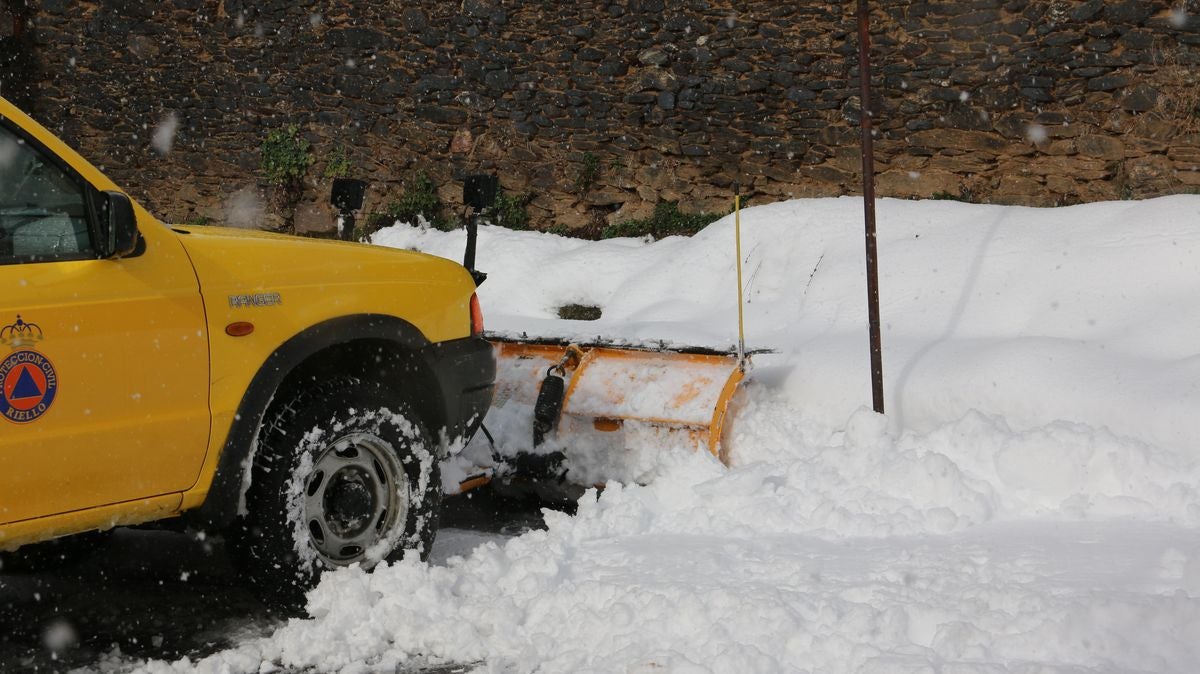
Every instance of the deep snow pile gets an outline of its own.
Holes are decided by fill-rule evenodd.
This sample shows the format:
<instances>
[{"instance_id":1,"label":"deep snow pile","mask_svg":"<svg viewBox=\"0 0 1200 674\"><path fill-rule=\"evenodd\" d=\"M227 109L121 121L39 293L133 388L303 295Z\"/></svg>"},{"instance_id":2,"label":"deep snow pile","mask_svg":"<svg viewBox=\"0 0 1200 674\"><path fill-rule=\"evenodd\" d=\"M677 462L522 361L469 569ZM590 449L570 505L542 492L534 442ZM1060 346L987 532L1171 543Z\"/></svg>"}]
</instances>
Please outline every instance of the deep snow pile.
<instances>
[{"instance_id":1,"label":"deep snow pile","mask_svg":"<svg viewBox=\"0 0 1200 674\"><path fill-rule=\"evenodd\" d=\"M311 619L293 621L273 635L197 662L150 663L150 670L257 671L277 665L348 671L388 671L412 658L471 663L492 672L1194 671L1200 664L1200 397L1200 311L1200 196L1043 209L884 200L878 209L888 418L858 408L869 399L860 202L852 199L801 200L749 209L743 215L749 345L778 351L758 359L729 440L733 467L672 447L658 447L641 486L616 484L584 498L577 516L547 513L548 528L430 567L409 561L367 574L353 568L330 574L310 597ZM689 240L588 242L484 227L479 265L491 275L480 291L490 330L728 347L736 335L731 217ZM459 257L463 236L403 226L382 231L375 242ZM571 302L601 305L603 319L579 324L554 318L556 307Z\"/></svg>"}]
</instances>

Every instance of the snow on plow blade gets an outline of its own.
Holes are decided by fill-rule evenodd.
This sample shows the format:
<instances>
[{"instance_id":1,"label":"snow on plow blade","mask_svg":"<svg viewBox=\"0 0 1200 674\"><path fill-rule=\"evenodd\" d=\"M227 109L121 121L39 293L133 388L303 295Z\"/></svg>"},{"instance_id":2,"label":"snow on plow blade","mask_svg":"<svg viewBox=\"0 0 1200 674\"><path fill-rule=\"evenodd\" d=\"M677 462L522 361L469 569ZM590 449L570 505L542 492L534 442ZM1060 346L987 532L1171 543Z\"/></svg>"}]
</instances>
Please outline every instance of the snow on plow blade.
<instances>
[{"instance_id":1,"label":"snow on plow blade","mask_svg":"<svg viewBox=\"0 0 1200 674\"><path fill-rule=\"evenodd\" d=\"M577 349L565 368L566 389L557 431L558 443L569 448L581 445L595 447L597 443L617 449L625 445L620 436L627 432L667 433L691 447L705 449L725 463L728 458L720 443L729 403L745 375L736 355L717 352L686 352L603 346L576 346L495 340L494 345L498 363L496 405L510 400L531 405L537 400L539 388L549 369L562 364L570 349Z\"/></svg>"}]
</instances>

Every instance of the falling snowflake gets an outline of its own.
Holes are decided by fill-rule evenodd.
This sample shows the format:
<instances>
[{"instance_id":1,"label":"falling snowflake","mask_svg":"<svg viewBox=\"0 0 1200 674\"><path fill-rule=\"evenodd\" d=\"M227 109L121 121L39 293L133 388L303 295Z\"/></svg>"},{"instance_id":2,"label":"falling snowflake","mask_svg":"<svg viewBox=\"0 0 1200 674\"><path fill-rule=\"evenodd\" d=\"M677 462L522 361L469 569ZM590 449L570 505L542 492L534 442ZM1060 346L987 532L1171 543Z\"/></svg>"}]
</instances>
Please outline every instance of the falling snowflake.
<instances>
[{"instance_id":1,"label":"falling snowflake","mask_svg":"<svg viewBox=\"0 0 1200 674\"><path fill-rule=\"evenodd\" d=\"M1033 123L1028 126L1026 130L1026 138L1032 143L1036 145L1045 142L1048 137L1048 132L1045 127L1037 123Z\"/></svg>"},{"instance_id":2,"label":"falling snowflake","mask_svg":"<svg viewBox=\"0 0 1200 674\"><path fill-rule=\"evenodd\" d=\"M64 619L58 619L47 626L42 633L43 645L53 653L57 654L75 645L78 641L78 635L74 627Z\"/></svg>"},{"instance_id":3,"label":"falling snowflake","mask_svg":"<svg viewBox=\"0 0 1200 674\"><path fill-rule=\"evenodd\" d=\"M265 205L252 186L240 190L229 196L225 204L225 222L233 227L248 228L253 228L258 226L266 210Z\"/></svg>"},{"instance_id":4,"label":"falling snowflake","mask_svg":"<svg viewBox=\"0 0 1200 674\"><path fill-rule=\"evenodd\" d=\"M20 144L7 138L0 138L0 167L6 168L12 166L17 159L20 153Z\"/></svg>"},{"instance_id":5,"label":"falling snowflake","mask_svg":"<svg viewBox=\"0 0 1200 674\"><path fill-rule=\"evenodd\" d=\"M163 156L168 155L172 149L175 137L180 124L178 116L173 110L158 124L153 133L151 139L151 144L154 150Z\"/></svg>"}]
</instances>

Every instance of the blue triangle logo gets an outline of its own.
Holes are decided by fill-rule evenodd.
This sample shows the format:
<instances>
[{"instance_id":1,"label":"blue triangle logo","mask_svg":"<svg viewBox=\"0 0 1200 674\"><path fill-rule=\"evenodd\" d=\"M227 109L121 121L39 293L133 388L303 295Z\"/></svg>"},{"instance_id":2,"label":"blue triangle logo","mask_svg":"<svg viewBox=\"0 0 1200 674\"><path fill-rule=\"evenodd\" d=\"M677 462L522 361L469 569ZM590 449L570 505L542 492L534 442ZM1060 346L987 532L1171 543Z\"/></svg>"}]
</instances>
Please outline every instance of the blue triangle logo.
<instances>
[{"instance_id":1,"label":"blue triangle logo","mask_svg":"<svg viewBox=\"0 0 1200 674\"><path fill-rule=\"evenodd\" d=\"M29 371L29 367L27 365L18 376L17 382L11 394L10 398L14 400L41 397L43 394L34 380Z\"/></svg>"}]
</instances>

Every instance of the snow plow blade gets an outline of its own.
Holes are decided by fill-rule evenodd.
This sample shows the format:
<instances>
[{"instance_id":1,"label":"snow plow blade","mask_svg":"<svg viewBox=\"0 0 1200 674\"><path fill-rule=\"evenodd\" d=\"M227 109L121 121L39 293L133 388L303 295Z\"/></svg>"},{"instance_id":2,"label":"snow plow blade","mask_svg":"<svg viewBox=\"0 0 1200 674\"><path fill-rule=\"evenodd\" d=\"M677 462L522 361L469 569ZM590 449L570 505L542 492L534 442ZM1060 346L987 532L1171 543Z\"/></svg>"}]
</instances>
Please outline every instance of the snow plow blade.
<instances>
[{"instance_id":1,"label":"snow plow blade","mask_svg":"<svg viewBox=\"0 0 1200 674\"><path fill-rule=\"evenodd\" d=\"M598 441L619 448L623 444L619 435L633 431L665 432L693 447L705 449L725 463L728 457L721 444L729 403L745 373L736 355L709 351L676 351L607 346L584 346L493 340L497 361L496 404L509 400L535 405L540 387L549 370L561 365L566 386L557 425L558 443L573 447L585 439L591 445Z\"/></svg>"}]
</instances>

